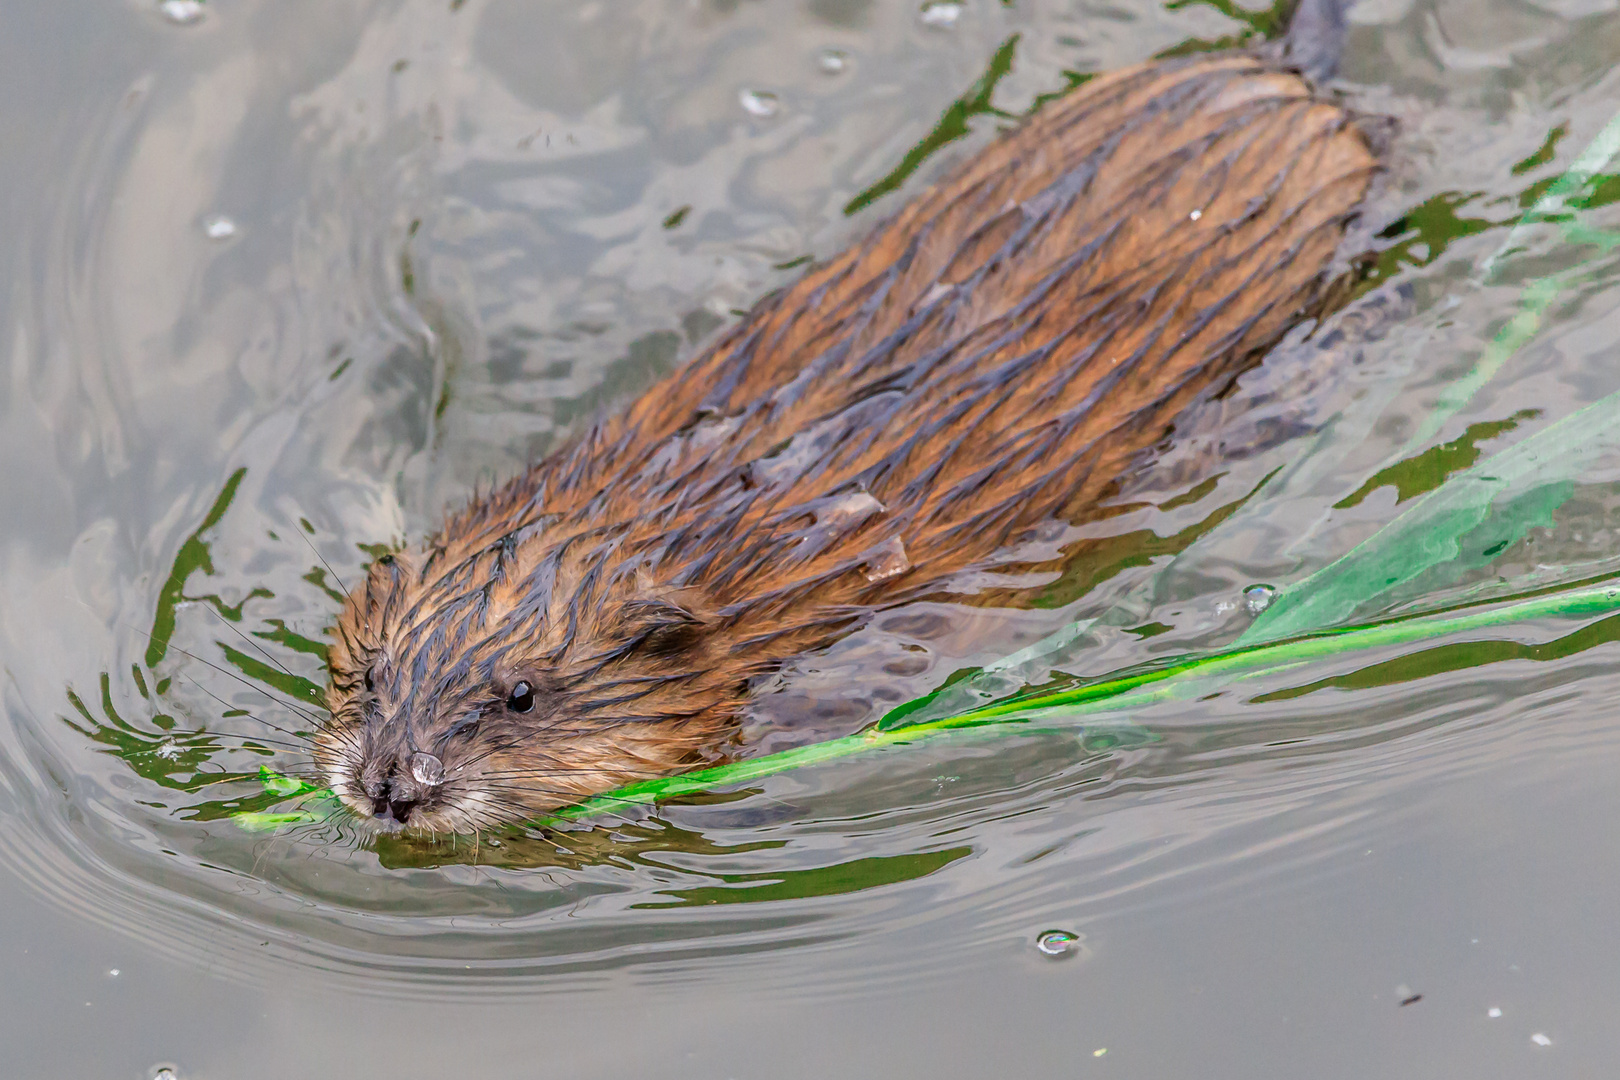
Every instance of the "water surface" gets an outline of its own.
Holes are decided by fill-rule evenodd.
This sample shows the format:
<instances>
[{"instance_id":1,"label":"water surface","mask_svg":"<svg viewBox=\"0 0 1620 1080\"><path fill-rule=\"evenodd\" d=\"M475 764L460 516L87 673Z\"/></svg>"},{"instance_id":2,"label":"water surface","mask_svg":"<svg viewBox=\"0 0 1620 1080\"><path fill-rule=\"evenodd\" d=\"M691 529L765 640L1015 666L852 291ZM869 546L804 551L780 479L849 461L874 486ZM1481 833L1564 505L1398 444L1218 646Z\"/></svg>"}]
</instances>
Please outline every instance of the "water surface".
<instances>
[{"instance_id":1,"label":"water surface","mask_svg":"<svg viewBox=\"0 0 1620 1080\"><path fill-rule=\"evenodd\" d=\"M261 764L291 769L337 596L381 547L423 534L445 504L513 469L680 363L761 296L850 241L972 148L1077 79L1168 51L1239 42L1267 30L1269 15L1209 4L970 2L950 13L882 0L420 0L212 0L185 26L143 0L14 3L0 17L0 222L4 222L0 527L0 907L0 1030L15 1074L136 1078L169 1061L185 1076L954 1076L1597 1076L1616 1055L1615 844L1614 627L1549 620L1448 647L1348 657L1133 713L1123 735L1064 729L949 738L839 762L565 833L507 836L497 846L375 844L339 820L268 835L241 831L231 813L277 804L256 777ZM1534 280L1592 252L1534 230L1487 276L1511 224L1608 122L1620 97L1620 13L1604 1L1368 0L1357 9L1341 89L1358 107L1399 121L1393 167L1367 215L1378 264L1337 345L1290 342L1126 496L1137 506L957 603L887 612L846 643L794 666L749 718L758 746L787 745L805 723L840 732L1078 618L1106 617L1069 668L1088 675L1233 641L1249 623L1243 588L1296 581L1350 549L1442 478L1618 388L1614 261L1601 256L1494 378L1421 446L1408 445ZM1489 570L1516 583L1603 563L1615 551L1617 491L1595 473ZM1592 222L1613 226L1620 182L1602 178L1585 200ZM1053 960L1034 944L1050 928L1081 935L1076 952Z\"/></svg>"}]
</instances>

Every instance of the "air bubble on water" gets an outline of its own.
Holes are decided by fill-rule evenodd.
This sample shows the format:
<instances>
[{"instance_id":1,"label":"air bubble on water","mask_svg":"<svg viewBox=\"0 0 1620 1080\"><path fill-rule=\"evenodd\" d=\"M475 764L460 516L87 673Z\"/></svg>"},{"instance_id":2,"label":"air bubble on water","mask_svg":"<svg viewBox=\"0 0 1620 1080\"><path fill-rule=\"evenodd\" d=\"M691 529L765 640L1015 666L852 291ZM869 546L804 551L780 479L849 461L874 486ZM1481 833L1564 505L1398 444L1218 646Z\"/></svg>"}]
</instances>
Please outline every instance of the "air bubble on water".
<instances>
[{"instance_id":1,"label":"air bubble on water","mask_svg":"<svg viewBox=\"0 0 1620 1080\"><path fill-rule=\"evenodd\" d=\"M441 759L431 753L417 752L410 758L410 767L413 778L420 784L433 785L440 783L444 776L444 767Z\"/></svg>"},{"instance_id":2,"label":"air bubble on water","mask_svg":"<svg viewBox=\"0 0 1620 1080\"><path fill-rule=\"evenodd\" d=\"M1494 1019L1499 1018L1503 1015L1501 1007L1492 1007L1487 1010L1487 1017Z\"/></svg>"},{"instance_id":3,"label":"air bubble on water","mask_svg":"<svg viewBox=\"0 0 1620 1080\"><path fill-rule=\"evenodd\" d=\"M844 72L849 65L850 58L848 53L836 48L825 48L819 53L817 63L819 70L825 74L836 75Z\"/></svg>"},{"instance_id":4,"label":"air bubble on water","mask_svg":"<svg viewBox=\"0 0 1620 1080\"><path fill-rule=\"evenodd\" d=\"M1250 615L1258 616L1270 606L1276 594L1275 588L1265 584L1254 584L1244 590L1243 594L1245 606Z\"/></svg>"},{"instance_id":5,"label":"air bubble on water","mask_svg":"<svg viewBox=\"0 0 1620 1080\"><path fill-rule=\"evenodd\" d=\"M1545 1047L1552 1045L1552 1040L1543 1033L1537 1032L1530 1037L1532 1042L1538 1046Z\"/></svg>"},{"instance_id":6,"label":"air bubble on water","mask_svg":"<svg viewBox=\"0 0 1620 1080\"><path fill-rule=\"evenodd\" d=\"M201 0L164 0L159 6L160 13L169 21L177 25L190 25L202 19L205 13L204 5Z\"/></svg>"},{"instance_id":7,"label":"air bubble on water","mask_svg":"<svg viewBox=\"0 0 1620 1080\"><path fill-rule=\"evenodd\" d=\"M156 756L171 761L176 759L183 753L180 746L174 739L166 738L157 744L153 751Z\"/></svg>"},{"instance_id":8,"label":"air bubble on water","mask_svg":"<svg viewBox=\"0 0 1620 1080\"><path fill-rule=\"evenodd\" d=\"M109 969L108 973L109 977L117 978L120 974L120 969L114 968L113 969Z\"/></svg>"},{"instance_id":9,"label":"air bubble on water","mask_svg":"<svg viewBox=\"0 0 1620 1080\"><path fill-rule=\"evenodd\" d=\"M221 241L230 239L236 236L239 230L235 222L228 217L221 215L216 215L205 220L202 227L205 234L210 240Z\"/></svg>"},{"instance_id":10,"label":"air bubble on water","mask_svg":"<svg viewBox=\"0 0 1620 1080\"><path fill-rule=\"evenodd\" d=\"M957 23L963 11L963 5L952 0L935 0L922 6L919 20L926 26L937 29L950 29Z\"/></svg>"},{"instance_id":11,"label":"air bubble on water","mask_svg":"<svg viewBox=\"0 0 1620 1080\"><path fill-rule=\"evenodd\" d=\"M780 110L780 101L776 94L766 91L758 91L745 89L739 92L739 102L744 110L752 116L759 118L768 118L773 116Z\"/></svg>"},{"instance_id":12,"label":"air bubble on water","mask_svg":"<svg viewBox=\"0 0 1620 1080\"><path fill-rule=\"evenodd\" d=\"M1073 932L1062 930L1048 930L1040 933L1035 940L1036 948L1044 955L1055 958L1067 957L1076 953L1080 946L1081 936Z\"/></svg>"},{"instance_id":13,"label":"air bubble on water","mask_svg":"<svg viewBox=\"0 0 1620 1080\"><path fill-rule=\"evenodd\" d=\"M912 567L902 539L898 537L893 537L871 549L866 554L864 565L864 576L868 582L876 583L903 573Z\"/></svg>"}]
</instances>

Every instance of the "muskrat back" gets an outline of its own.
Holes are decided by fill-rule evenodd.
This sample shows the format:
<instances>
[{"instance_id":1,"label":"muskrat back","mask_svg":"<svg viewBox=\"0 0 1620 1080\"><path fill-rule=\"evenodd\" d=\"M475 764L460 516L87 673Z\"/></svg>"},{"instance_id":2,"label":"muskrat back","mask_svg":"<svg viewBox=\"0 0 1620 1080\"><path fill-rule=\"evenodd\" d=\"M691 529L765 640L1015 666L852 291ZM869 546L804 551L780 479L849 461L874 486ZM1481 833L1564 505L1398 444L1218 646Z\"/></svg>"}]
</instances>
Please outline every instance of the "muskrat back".
<instances>
[{"instance_id":1,"label":"muskrat back","mask_svg":"<svg viewBox=\"0 0 1620 1080\"><path fill-rule=\"evenodd\" d=\"M525 817L627 781L677 770L720 756L754 677L849 630L866 612L940 590L963 571L990 565L1042 523L1091 521L1123 474L1195 398L1218 392L1289 328L1327 303L1336 249L1378 166L1353 117L1276 59L1219 54L1144 65L1092 80L990 146L846 253L765 300L701 356L503 487L455 512L424 546L377 561L343 608L330 654L329 724L317 738L317 759L348 806L393 828L466 831Z\"/></svg>"}]
</instances>

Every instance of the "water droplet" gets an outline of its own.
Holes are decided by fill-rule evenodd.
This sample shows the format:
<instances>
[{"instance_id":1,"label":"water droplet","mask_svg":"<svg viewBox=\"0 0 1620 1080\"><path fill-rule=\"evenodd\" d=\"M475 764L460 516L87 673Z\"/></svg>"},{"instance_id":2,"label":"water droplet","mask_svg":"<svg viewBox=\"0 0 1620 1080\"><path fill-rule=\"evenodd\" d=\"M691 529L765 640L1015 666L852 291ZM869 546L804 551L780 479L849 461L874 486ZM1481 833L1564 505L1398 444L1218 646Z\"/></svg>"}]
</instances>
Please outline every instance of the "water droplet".
<instances>
[{"instance_id":1,"label":"water droplet","mask_svg":"<svg viewBox=\"0 0 1620 1080\"><path fill-rule=\"evenodd\" d=\"M1075 955L1080 946L1081 936L1073 932L1061 930L1048 930L1040 933L1035 940L1036 948L1043 954L1050 957L1059 958Z\"/></svg>"},{"instance_id":2,"label":"water droplet","mask_svg":"<svg viewBox=\"0 0 1620 1080\"><path fill-rule=\"evenodd\" d=\"M1275 588L1265 584L1254 584L1244 590L1243 594L1245 606L1250 615L1257 616L1269 608L1276 594Z\"/></svg>"},{"instance_id":3,"label":"water droplet","mask_svg":"<svg viewBox=\"0 0 1620 1080\"><path fill-rule=\"evenodd\" d=\"M950 29L958 22L963 10L962 4L949 0L934 0L921 8L920 20L926 26L938 29Z\"/></svg>"},{"instance_id":4,"label":"water droplet","mask_svg":"<svg viewBox=\"0 0 1620 1080\"><path fill-rule=\"evenodd\" d=\"M412 755L410 762L411 774L417 782L426 785L434 785L440 783L444 776L444 767L442 761L436 756L422 751Z\"/></svg>"},{"instance_id":5,"label":"water droplet","mask_svg":"<svg viewBox=\"0 0 1620 1080\"><path fill-rule=\"evenodd\" d=\"M1502 1017L1502 1009L1498 1007L1492 1007L1487 1010L1487 1017L1494 1019Z\"/></svg>"},{"instance_id":6,"label":"water droplet","mask_svg":"<svg viewBox=\"0 0 1620 1080\"><path fill-rule=\"evenodd\" d=\"M884 512L887 507L865 490L856 490L817 501L814 510L814 520L818 526L848 527L859 523L876 514Z\"/></svg>"},{"instance_id":7,"label":"water droplet","mask_svg":"<svg viewBox=\"0 0 1620 1080\"><path fill-rule=\"evenodd\" d=\"M687 433L688 442L695 447L708 447L722 442L736 431L741 425L741 416L726 416L703 419Z\"/></svg>"},{"instance_id":8,"label":"water droplet","mask_svg":"<svg viewBox=\"0 0 1620 1080\"><path fill-rule=\"evenodd\" d=\"M819 53L817 63L819 70L825 74L834 75L843 73L849 67L850 57L845 51L834 48L826 48Z\"/></svg>"},{"instance_id":9,"label":"water droplet","mask_svg":"<svg viewBox=\"0 0 1620 1080\"><path fill-rule=\"evenodd\" d=\"M1189 214L1189 219L1193 221L1198 221L1201 217L1203 213L1201 209L1194 209Z\"/></svg>"},{"instance_id":10,"label":"water droplet","mask_svg":"<svg viewBox=\"0 0 1620 1080\"><path fill-rule=\"evenodd\" d=\"M1552 1045L1552 1040L1543 1033L1537 1032L1530 1037L1532 1042L1541 1047L1546 1047Z\"/></svg>"},{"instance_id":11,"label":"water droplet","mask_svg":"<svg viewBox=\"0 0 1620 1080\"><path fill-rule=\"evenodd\" d=\"M177 25L188 25L196 23L203 18L205 11L202 0L164 0L159 6L160 13L169 21Z\"/></svg>"},{"instance_id":12,"label":"water droplet","mask_svg":"<svg viewBox=\"0 0 1620 1080\"><path fill-rule=\"evenodd\" d=\"M911 568L911 564L901 537L892 537L871 549L865 554L864 575L868 582L876 583L898 575Z\"/></svg>"},{"instance_id":13,"label":"water droplet","mask_svg":"<svg viewBox=\"0 0 1620 1080\"><path fill-rule=\"evenodd\" d=\"M780 110L780 101L776 94L766 91L745 90L739 91L739 102L744 110L754 117L767 118L774 116Z\"/></svg>"},{"instance_id":14,"label":"water droplet","mask_svg":"<svg viewBox=\"0 0 1620 1080\"><path fill-rule=\"evenodd\" d=\"M239 230L235 222L231 219L222 215L217 215L207 219L203 223L203 229L206 236L211 240L220 241L230 239L236 236Z\"/></svg>"}]
</instances>

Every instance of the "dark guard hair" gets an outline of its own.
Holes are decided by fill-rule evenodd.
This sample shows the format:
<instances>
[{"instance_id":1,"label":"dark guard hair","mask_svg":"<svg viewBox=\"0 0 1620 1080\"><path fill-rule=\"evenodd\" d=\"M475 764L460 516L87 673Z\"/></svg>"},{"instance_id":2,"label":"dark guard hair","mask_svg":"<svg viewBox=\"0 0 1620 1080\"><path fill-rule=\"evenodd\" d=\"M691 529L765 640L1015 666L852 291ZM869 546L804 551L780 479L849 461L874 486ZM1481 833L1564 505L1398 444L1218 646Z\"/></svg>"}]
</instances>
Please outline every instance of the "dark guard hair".
<instances>
[{"instance_id":1,"label":"dark guard hair","mask_svg":"<svg viewBox=\"0 0 1620 1080\"><path fill-rule=\"evenodd\" d=\"M826 645L867 611L938 591L963 570L986 566L1041 523L1093 520L1119 479L1192 400L1220 391L1293 325L1325 305L1335 251L1378 166L1352 115L1315 95L1283 58L1225 54L1149 64L1092 80L978 155L848 252L762 302L704 355L498 490L454 513L424 547L376 563L341 613L331 654L330 724L317 740L317 758L347 805L394 828L467 831L527 816L631 779L667 773L720 755L752 678L794 655Z\"/></svg>"}]
</instances>

